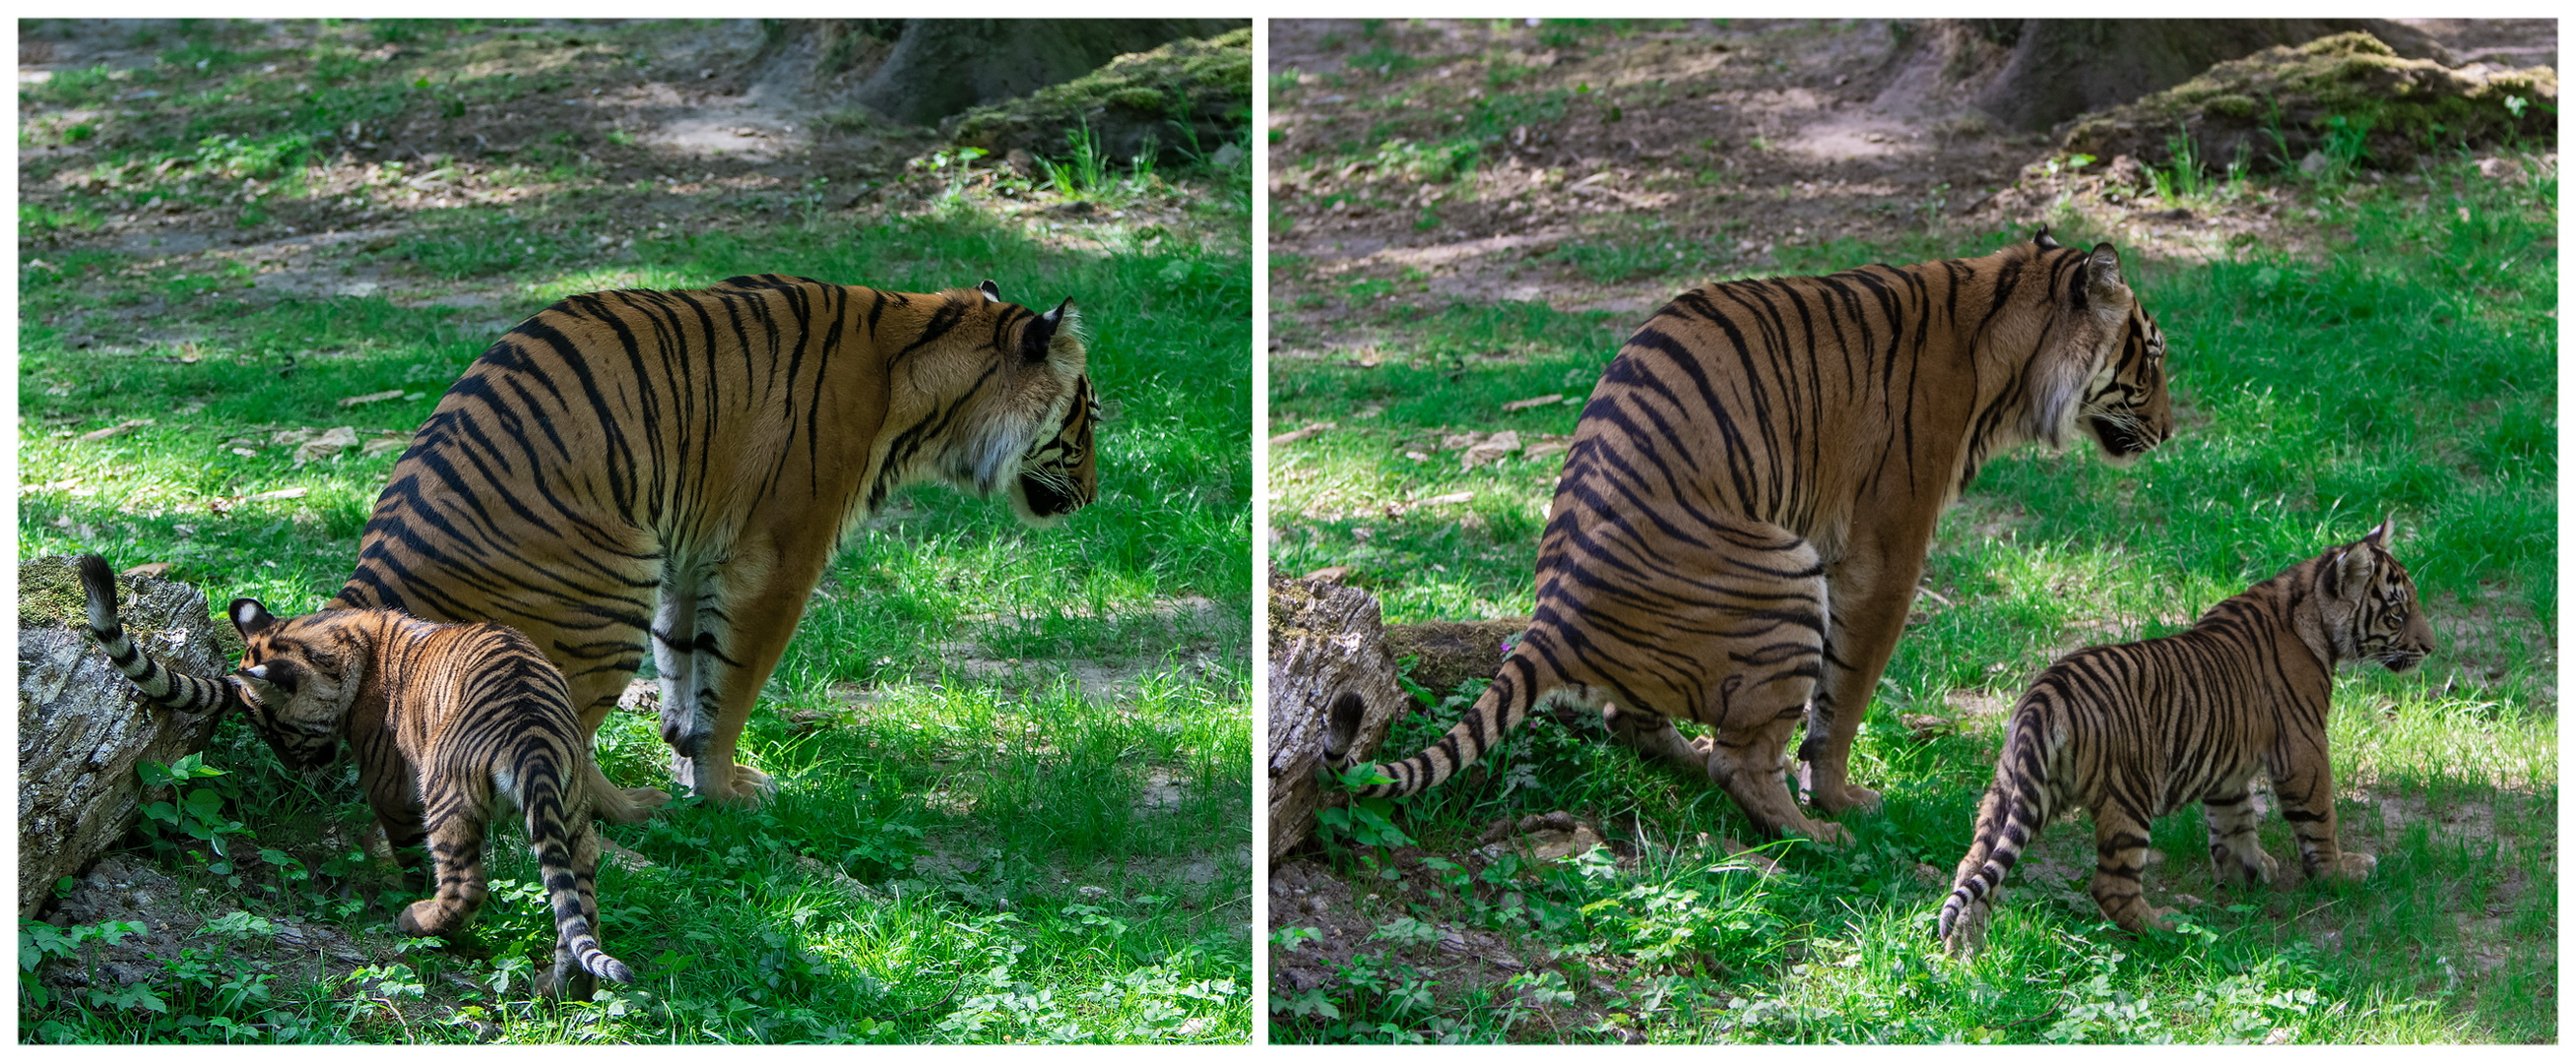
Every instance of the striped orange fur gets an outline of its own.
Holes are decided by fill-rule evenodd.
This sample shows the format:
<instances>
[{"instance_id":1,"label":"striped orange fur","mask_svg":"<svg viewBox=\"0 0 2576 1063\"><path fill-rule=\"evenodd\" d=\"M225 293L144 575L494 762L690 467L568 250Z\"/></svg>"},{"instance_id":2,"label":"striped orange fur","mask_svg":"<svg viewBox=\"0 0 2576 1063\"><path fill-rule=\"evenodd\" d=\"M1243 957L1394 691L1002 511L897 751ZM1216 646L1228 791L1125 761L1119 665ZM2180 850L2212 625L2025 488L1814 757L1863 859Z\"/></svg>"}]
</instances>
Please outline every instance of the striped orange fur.
<instances>
[{"instance_id":1,"label":"striped orange fur","mask_svg":"<svg viewBox=\"0 0 2576 1063\"><path fill-rule=\"evenodd\" d=\"M2034 239L1980 258L1710 285L1677 296L1632 336L1603 375L1578 421L1540 546L1533 622L1468 715L1430 749L1380 769L1394 779L1369 795L1406 796L1447 780L1547 701L1599 706L1622 741L1707 772L1762 830L1840 841L1845 829L1804 815L1784 784L1783 752L1803 717L1816 806L1828 811L1875 805L1877 794L1847 783L1850 743L1903 625L1938 518L1991 455L2025 440L2061 447L2083 434L2117 462L2157 445L2172 432L2161 334L2122 278L2114 250L2062 248L2042 230ZM1672 728L1675 718L1710 724L1714 740L1689 744Z\"/></svg>"},{"instance_id":2,"label":"striped orange fur","mask_svg":"<svg viewBox=\"0 0 2576 1063\"><path fill-rule=\"evenodd\" d=\"M1044 525L1090 502L1096 493L1093 401L1077 319L1068 302L1043 315L1001 300L994 285L915 295L764 274L688 291L615 290L567 298L512 329L464 371L398 462L365 531L355 572L328 609L396 608L438 622L498 621L523 631L562 670L586 735L595 732L649 652L661 677L663 737L674 749L681 781L716 799L752 802L772 788L768 776L736 761L738 737L839 540L899 487L938 480L979 495L1005 494L1023 519ZM659 788L618 791L590 768L601 815L631 822L666 800Z\"/></svg>"},{"instance_id":3,"label":"striped orange fur","mask_svg":"<svg viewBox=\"0 0 2576 1063\"><path fill-rule=\"evenodd\" d=\"M2271 882L2278 863L2260 847L2252 786L2256 775L2267 776L2295 833L2307 875L2366 879L2376 859L2339 849L2327 726L2333 670L2342 661L2369 660L2401 672L2413 668L2433 649L2433 637L2408 574L2387 548L2392 524L2385 522L2360 540L2335 547L2212 607L2190 630L2163 638L2075 651L2045 670L2015 706L1993 782L1978 811L1973 842L1958 867L1934 933L1956 952L1975 946L1996 890L2028 844L2060 810L2081 806L2093 815L2098 859L2090 891L2106 916L2129 930L2168 926L2170 910L2149 906L2139 880L2152 820L2195 801L2203 804L2214 872L2219 881Z\"/></svg>"},{"instance_id":4,"label":"striped orange fur","mask_svg":"<svg viewBox=\"0 0 2576 1063\"><path fill-rule=\"evenodd\" d=\"M118 618L114 577L102 557L79 559L93 637L134 685L154 702L187 713L239 711L292 768L330 764L344 741L355 757L363 791L413 889L420 886L423 844L435 877L435 896L409 905L398 919L402 930L417 936L453 936L471 922L487 894L482 859L486 830L503 799L520 808L558 929L557 961L549 989L587 999L595 977L631 983L630 969L599 947L595 876L601 845L592 821L590 749L559 672L521 633L497 624L433 624L390 610L334 610L279 620L254 599L236 599L228 613L247 644L239 671L208 681L170 668L128 639Z\"/></svg>"}]
</instances>

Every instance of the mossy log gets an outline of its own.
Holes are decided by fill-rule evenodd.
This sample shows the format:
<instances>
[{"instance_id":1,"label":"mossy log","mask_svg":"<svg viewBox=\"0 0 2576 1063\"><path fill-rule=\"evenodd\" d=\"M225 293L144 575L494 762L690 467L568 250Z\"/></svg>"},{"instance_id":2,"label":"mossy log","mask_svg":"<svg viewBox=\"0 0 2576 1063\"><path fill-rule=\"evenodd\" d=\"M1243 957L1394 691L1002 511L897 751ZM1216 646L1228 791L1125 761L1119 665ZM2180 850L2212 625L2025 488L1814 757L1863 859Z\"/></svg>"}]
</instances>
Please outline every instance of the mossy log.
<instances>
[{"instance_id":1,"label":"mossy log","mask_svg":"<svg viewBox=\"0 0 2576 1063\"><path fill-rule=\"evenodd\" d=\"M144 793L136 766L147 760L166 764L207 748L216 718L178 714L145 703L89 637L77 571L68 557L43 557L20 566L19 851L18 881L21 916L33 916L52 897L57 880L78 876L136 825ZM228 668L204 594L190 584L147 577L125 577L120 579L122 621L138 646L198 675L219 675Z\"/></svg>"},{"instance_id":2,"label":"mossy log","mask_svg":"<svg viewBox=\"0 0 2576 1063\"><path fill-rule=\"evenodd\" d=\"M2345 33L2290 47L2276 47L2214 66L2182 84L2118 107L2084 115L2065 128L2060 150L2108 159L2127 154L2155 167L2174 165L2174 147L2188 143L2198 162L2213 172L2239 162L2255 173L2297 166L2313 151L2384 170L2404 167L2425 151L2489 147L2516 141L2538 150L2555 150L2556 72L2545 66L2510 71L2477 64L2455 69L2427 59L2407 58L2369 33Z\"/></svg>"},{"instance_id":3,"label":"mossy log","mask_svg":"<svg viewBox=\"0 0 2576 1063\"><path fill-rule=\"evenodd\" d=\"M1338 771L1361 761L1376 747L1408 703L1387 650L1378 602L1364 591L1323 580L1291 579L1273 573L1269 581L1268 749L1270 855L1279 860L1312 832L1322 791L1319 771Z\"/></svg>"}]
</instances>

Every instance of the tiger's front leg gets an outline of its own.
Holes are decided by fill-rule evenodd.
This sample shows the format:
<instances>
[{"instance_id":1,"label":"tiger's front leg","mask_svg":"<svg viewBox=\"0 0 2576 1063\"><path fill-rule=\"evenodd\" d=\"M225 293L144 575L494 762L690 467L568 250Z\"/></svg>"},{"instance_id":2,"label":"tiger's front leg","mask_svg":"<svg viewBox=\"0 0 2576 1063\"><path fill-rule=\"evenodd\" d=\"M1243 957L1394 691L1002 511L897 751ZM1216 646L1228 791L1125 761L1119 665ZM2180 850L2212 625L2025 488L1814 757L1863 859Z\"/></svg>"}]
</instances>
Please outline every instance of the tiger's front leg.
<instances>
[{"instance_id":1,"label":"tiger's front leg","mask_svg":"<svg viewBox=\"0 0 2576 1063\"><path fill-rule=\"evenodd\" d=\"M715 569L697 621L697 712L710 718L703 745L678 751L686 758L684 780L699 794L727 804L756 805L776 789L770 775L735 761L739 739L762 689L775 668L830 557L836 528L782 517L754 518L753 527L778 530L738 543L728 563Z\"/></svg>"},{"instance_id":2,"label":"tiger's front leg","mask_svg":"<svg viewBox=\"0 0 2576 1063\"><path fill-rule=\"evenodd\" d=\"M1880 539L1854 544L1834 569L1829 585L1829 626L1818 693L1808 709L1808 731L1796 754L1810 768L1810 802L1823 811L1874 810L1881 804L1879 792L1849 782L1851 751L1877 685L1903 629L1920 574L1928 529L1917 542L1890 542ZM1913 540L1911 533L1899 528L1888 532L1895 539Z\"/></svg>"},{"instance_id":3,"label":"tiger's front leg","mask_svg":"<svg viewBox=\"0 0 2576 1063\"><path fill-rule=\"evenodd\" d=\"M2299 843L2303 868L2309 878L2339 878L2349 881L2365 881L2375 870L2376 858L2366 854L2345 852L2340 849L2331 762L2321 734L2297 753L2291 754L2274 779L2276 795Z\"/></svg>"},{"instance_id":4,"label":"tiger's front leg","mask_svg":"<svg viewBox=\"0 0 2576 1063\"><path fill-rule=\"evenodd\" d=\"M2223 884L2236 877L2248 885L2267 884L2273 881L2278 869L2278 862L2262 849L2258 833L2259 819L2250 778L2245 784L2229 788L2226 794L2204 800L2203 807L2215 880Z\"/></svg>"}]
</instances>

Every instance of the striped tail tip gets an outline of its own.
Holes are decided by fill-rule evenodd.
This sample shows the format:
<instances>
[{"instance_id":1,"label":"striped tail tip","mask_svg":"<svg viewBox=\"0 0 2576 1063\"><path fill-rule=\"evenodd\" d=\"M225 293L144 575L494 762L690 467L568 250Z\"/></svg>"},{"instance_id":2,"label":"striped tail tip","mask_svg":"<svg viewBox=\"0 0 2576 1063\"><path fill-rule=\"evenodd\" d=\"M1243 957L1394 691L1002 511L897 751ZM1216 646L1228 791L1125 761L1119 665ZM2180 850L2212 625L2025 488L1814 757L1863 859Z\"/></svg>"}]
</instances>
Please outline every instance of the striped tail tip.
<instances>
[{"instance_id":1,"label":"striped tail tip","mask_svg":"<svg viewBox=\"0 0 2576 1063\"><path fill-rule=\"evenodd\" d=\"M583 967L597 977L618 984L632 984L634 980L632 972L624 963L602 952L594 951L584 962Z\"/></svg>"},{"instance_id":2,"label":"striped tail tip","mask_svg":"<svg viewBox=\"0 0 2576 1063\"><path fill-rule=\"evenodd\" d=\"M112 638L120 628L117 607L118 602L114 573L104 558L96 554L85 554L78 559L77 564L83 587L89 624L94 635L102 639Z\"/></svg>"}]
</instances>

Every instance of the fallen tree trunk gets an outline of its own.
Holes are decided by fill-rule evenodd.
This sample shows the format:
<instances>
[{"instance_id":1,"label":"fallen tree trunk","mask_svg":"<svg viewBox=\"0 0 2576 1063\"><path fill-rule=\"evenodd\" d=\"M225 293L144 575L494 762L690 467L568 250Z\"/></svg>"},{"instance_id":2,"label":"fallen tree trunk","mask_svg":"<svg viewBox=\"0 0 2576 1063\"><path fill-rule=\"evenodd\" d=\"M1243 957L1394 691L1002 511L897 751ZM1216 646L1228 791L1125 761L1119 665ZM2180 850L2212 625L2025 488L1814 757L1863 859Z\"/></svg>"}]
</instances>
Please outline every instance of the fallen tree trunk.
<instances>
[{"instance_id":1,"label":"fallen tree trunk","mask_svg":"<svg viewBox=\"0 0 2576 1063\"><path fill-rule=\"evenodd\" d=\"M1284 578L1273 572L1269 586L1269 851L1273 861L1281 858L1312 832L1321 792L1318 770L1338 771L1362 760L1381 740L1408 703L1387 650L1378 602L1364 591L1322 580Z\"/></svg>"},{"instance_id":2,"label":"fallen tree trunk","mask_svg":"<svg viewBox=\"0 0 2576 1063\"><path fill-rule=\"evenodd\" d=\"M135 827L144 791L136 766L146 760L167 764L208 746L216 718L181 714L146 704L88 636L78 573L68 557L27 560L20 568L19 849L18 881L21 916L34 916L53 896L57 880L77 876ZM189 584L149 577L126 577L120 579L123 624L138 646L198 675L216 675L228 670L203 593Z\"/></svg>"}]
</instances>

